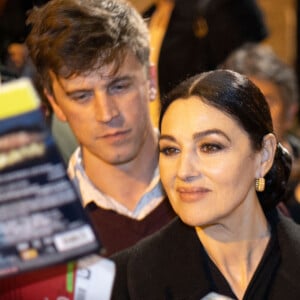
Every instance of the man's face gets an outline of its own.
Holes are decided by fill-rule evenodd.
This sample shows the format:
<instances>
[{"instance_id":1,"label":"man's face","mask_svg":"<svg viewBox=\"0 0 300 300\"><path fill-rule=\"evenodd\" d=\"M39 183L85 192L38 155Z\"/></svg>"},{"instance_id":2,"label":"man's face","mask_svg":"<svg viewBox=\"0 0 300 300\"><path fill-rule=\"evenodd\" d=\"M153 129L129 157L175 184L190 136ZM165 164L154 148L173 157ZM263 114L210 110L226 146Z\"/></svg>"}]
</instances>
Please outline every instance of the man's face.
<instances>
[{"instance_id":1,"label":"man's face","mask_svg":"<svg viewBox=\"0 0 300 300\"><path fill-rule=\"evenodd\" d=\"M58 118L63 121L67 121L72 129L75 135L82 147L84 159L90 156L108 164L117 165L126 163L138 156L144 144L146 138L152 128L148 109L149 93L149 83L146 71L133 54L128 53L118 71L113 73L113 65L109 65L101 67L97 70L86 74L77 75L67 79L54 77L54 74L51 75L53 83L53 96L47 95L50 102Z\"/></svg>"}]
</instances>

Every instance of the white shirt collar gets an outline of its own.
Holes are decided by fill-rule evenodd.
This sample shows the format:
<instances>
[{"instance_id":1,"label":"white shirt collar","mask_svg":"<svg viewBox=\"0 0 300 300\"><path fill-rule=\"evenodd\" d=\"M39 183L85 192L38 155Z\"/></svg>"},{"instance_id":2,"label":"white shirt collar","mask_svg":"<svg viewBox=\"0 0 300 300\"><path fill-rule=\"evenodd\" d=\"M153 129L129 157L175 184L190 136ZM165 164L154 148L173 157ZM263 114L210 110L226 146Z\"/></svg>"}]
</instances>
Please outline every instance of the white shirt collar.
<instances>
[{"instance_id":1,"label":"white shirt collar","mask_svg":"<svg viewBox=\"0 0 300 300\"><path fill-rule=\"evenodd\" d=\"M133 212L113 198L105 194L95 187L86 174L83 167L81 150L79 146L72 155L69 162L68 172L69 176L74 183L81 196L83 206L86 206L88 203L93 202L98 206L104 209L112 210L118 213L129 217L135 219L141 220L158 206L164 198L165 194L162 187L159 174L158 165L156 168L152 180L139 201Z\"/></svg>"}]
</instances>

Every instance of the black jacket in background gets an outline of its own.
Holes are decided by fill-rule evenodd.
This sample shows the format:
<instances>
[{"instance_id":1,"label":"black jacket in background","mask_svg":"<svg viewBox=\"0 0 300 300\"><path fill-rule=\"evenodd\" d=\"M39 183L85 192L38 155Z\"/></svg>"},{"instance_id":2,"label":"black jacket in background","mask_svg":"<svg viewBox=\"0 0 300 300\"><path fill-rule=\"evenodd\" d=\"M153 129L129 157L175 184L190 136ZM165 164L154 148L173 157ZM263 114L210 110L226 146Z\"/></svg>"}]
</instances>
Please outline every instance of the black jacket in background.
<instances>
[{"instance_id":1,"label":"black jacket in background","mask_svg":"<svg viewBox=\"0 0 300 300\"><path fill-rule=\"evenodd\" d=\"M267 30L263 15L255 0L175 0L175 4L165 36L163 41L159 59L159 64L158 68L160 92L162 96L178 83L190 75L194 75L200 72L215 69L227 56L232 51L246 42L257 42L261 41L267 37ZM149 11L144 14L144 17L149 18L155 9L153 6Z\"/></svg>"}]
</instances>

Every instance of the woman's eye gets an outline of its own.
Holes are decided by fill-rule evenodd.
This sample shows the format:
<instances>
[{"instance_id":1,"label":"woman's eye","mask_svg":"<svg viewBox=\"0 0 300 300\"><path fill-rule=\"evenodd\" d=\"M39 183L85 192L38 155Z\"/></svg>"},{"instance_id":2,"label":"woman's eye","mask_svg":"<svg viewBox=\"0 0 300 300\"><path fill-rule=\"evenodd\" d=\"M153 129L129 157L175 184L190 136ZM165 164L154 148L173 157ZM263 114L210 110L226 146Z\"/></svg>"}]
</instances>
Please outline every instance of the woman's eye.
<instances>
[{"instance_id":1,"label":"woman's eye","mask_svg":"<svg viewBox=\"0 0 300 300\"><path fill-rule=\"evenodd\" d=\"M203 144L200 146L200 150L203 152L208 153L212 153L222 150L224 147L222 145L218 144Z\"/></svg>"},{"instance_id":2,"label":"woman's eye","mask_svg":"<svg viewBox=\"0 0 300 300\"><path fill-rule=\"evenodd\" d=\"M175 155L175 154L179 153L179 150L173 147L165 147L160 149L160 153L161 153L167 156Z\"/></svg>"}]
</instances>

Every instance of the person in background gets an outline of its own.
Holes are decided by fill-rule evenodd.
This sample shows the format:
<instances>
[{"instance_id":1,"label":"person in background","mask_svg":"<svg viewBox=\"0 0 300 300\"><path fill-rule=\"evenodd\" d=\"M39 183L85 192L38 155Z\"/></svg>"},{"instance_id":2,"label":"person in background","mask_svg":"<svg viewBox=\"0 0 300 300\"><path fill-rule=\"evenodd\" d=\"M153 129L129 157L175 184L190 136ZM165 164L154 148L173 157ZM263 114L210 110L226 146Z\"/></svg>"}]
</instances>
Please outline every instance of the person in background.
<instances>
[{"instance_id":1,"label":"person in background","mask_svg":"<svg viewBox=\"0 0 300 300\"><path fill-rule=\"evenodd\" d=\"M43 108L47 122L50 120L50 112L48 104L44 100L43 94L40 90L40 85L36 77L36 71L28 54L28 50L25 41L26 37L28 34L29 28L26 24L26 17L29 10L36 6L43 5L50 0L0 0L0 77L0 84L21 78L26 77L30 79L34 85L42 101Z\"/></svg>"},{"instance_id":2,"label":"person in background","mask_svg":"<svg viewBox=\"0 0 300 300\"><path fill-rule=\"evenodd\" d=\"M207 0L130 0L147 21L149 27L151 40L151 49L150 60L153 65L157 67L158 93L156 100L150 103L151 114L154 124L157 124L159 112L160 100L165 95L177 84L186 78L204 71L213 70L234 50L247 42L262 42L268 35L268 31L262 11L255 0L221 0L217 1Z\"/></svg>"},{"instance_id":3,"label":"person in background","mask_svg":"<svg viewBox=\"0 0 300 300\"><path fill-rule=\"evenodd\" d=\"M300 291L298 276L300 265L299 249L300 243L300 227L291 219L284 216L275 208L285 190L291 167L291 157L287 150L277 141L274 131L269 107L261 91L245 76L229 70L216 70L197 75L186 80L171 92L163 101L160 122L161 135L159 142L160 153L159 164L162 182L171 203L179 217L160 231L131 248L113 256L117 269L112 299L198 299L219 299L216 294L232 299L299 299Z\"/></svg>"},{"instance_id":4,"label":"person in background","mask_svg":"<svg viewBox=\"0 0 300 300\"><path fill-rule=\"evenodd\" d=\"M80 146L76 149L69 162L68 173L81 195L82 203L91 219L96 231L106 250L103 255L108 255L132 245L142 238L158 230L173 218L174 214L161 185L158 169L158 131L153 128L150 117L148 102L155 98L155 79L150 71L149 56L150 51L148 30L146 24L138 12L128 2L113 0L52 0L43 6L32 10L27 21L32 28L26 40L30 55L42 82L45 94L57 118L63 122L68 122Z\"/></svg>"},{"instance_id":5,"label":"person in background","mask_svg":"<svg viewBox=\"0 0 300 300\"><path fill-rule=\"evenodd\" d=\"M7 51L7 59L5 63L6 67L13 73L17 76L19 77L23 75L25 71L24 69L26 66L28 55L27 47L22 43L12 43L8 46Z\"/></svg>"},{"instance_id":6,"label":"person in background","mask_svg":"<svg viewBox=\"0 0 300 300\"><path fill-rule=\"evenodd\" d=\"M10 45L14 43L23 44L27 33L27 29L25 25L26 15L26 11L33 7L34 0L0 0L0 37L1 35L0 44L0 60L3 65L6 59L7 50Z\"/></svg>"},{"instance_id":7,"label":"person in background","mask_svg":"<svg viewBox=\"0 0 300 300\"><path fill-rule=\"evenodd\" d=\"M249 43L234 51L220 66L220 68L230 69L246 75L258 86L266 98L269 105L274 126L274 131L278 140L289 150L292 155L293 161L291 176L286 194L283 200L289 210L289 212L296 222L300 224L300 187L299 183L300 177L300 140L295 132L295 128L298 128L297 119L299 104L297 77L294 69L283 62L276 54L270 46L262 44Z\"/></svg>"}]
</instances>

